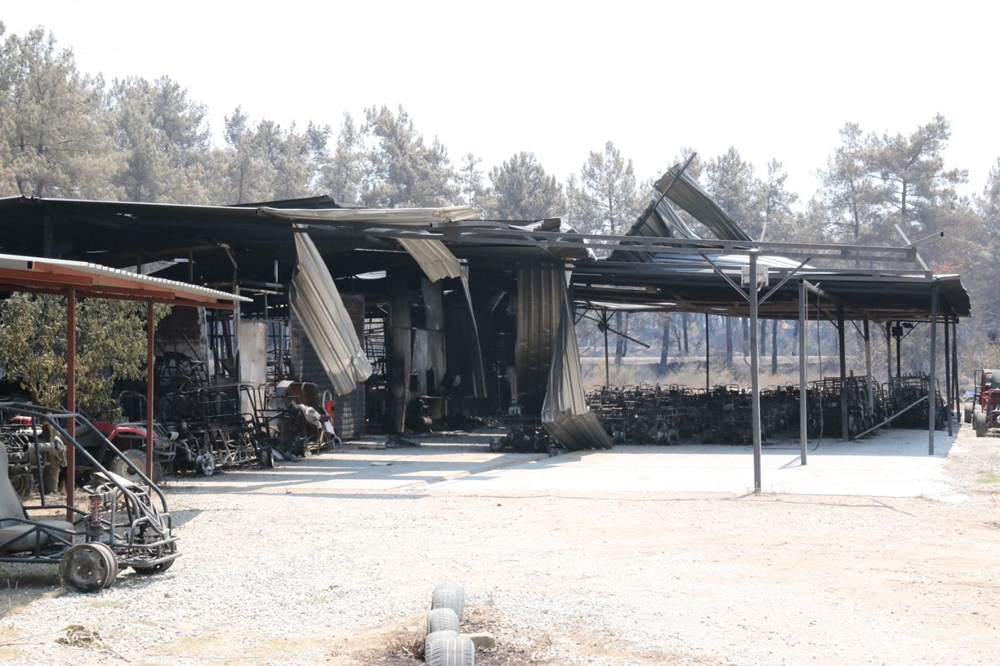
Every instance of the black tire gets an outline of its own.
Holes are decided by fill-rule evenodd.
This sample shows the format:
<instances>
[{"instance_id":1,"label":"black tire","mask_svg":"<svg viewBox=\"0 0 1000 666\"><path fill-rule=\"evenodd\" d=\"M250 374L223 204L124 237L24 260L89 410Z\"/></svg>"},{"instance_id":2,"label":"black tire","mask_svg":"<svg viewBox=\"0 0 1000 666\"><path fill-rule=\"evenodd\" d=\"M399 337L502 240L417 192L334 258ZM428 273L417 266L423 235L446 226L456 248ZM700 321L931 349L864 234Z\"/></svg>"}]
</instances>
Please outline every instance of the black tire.
<instances>
[{"instance_id":1,"label":"black tire","mask_svg":"<svg viewBox=\"0 0 1000 666\"><path fill-rule=\"evenodd\" d=\"M987 426L987 415L982 411L976 411L973 416L974 425L977 438L986 436Z\"/></svg>"},{"instance_id":2,"label":"black tire","mask_svg":"<svg viewBox=\"0 0 1000 666\"><path fill-rule=\"evenodd\" d=\"M461 636L439 638L429 643L425 652L425 662L430 666L474 666L475 658L475 646L470 638Z\"/></svg>"},{"instance_id":3,"label":"black tire","mask_svg":"<svg viewBox=\"0 0 1000 666\"><path fill-rule=\"evenodd\" d=\"M102 552L103 558L109 570L109 575L102 588L103 589L109 588L114 584L119 572L119 566L117 560L117 556L109 545L102 542L96 542L91 544L96 547Z\"/></svg>"},{"instance_id":4,"label":"black tire","mask_svg":"<svg viewBox=\"0 0 1000 666\"><path fill-rule=\"evenodd\" d=\"M141 477L133 472L122 458L115 458L110 464L108 469L113 473L135 483L142 483ZM147 456L145 451L137 449L129 449L122 452L124 456L127 458L145 474ZM163 466L154 460L152 472L153 474L152 479L154 483L159 483L163 475Z\"/></svg>"},{"instance_id":5,"label":"black tire","mask_svg":"<svg viewBox=\"0 0 1000 666\"><path fill-rule=\"evenodd\" d=\"M15 492L22 500L30 497L35 487L34 481L31 472L10 477L11 482ZM46 493L53 493L51 489L46 488Z\"/></svg>"},{"instance_id":6,"label":"black tire","mask_svg":"<svg viewBox=\"0 0 1000 666\"><path fill-rule=\"evenodd\" d=\"M211 451L207 451L198 456L196 460L196 465L198 472L207 477L214 474L216 467L216 463L214 455Z\"/></svg>"},{"instance_id":7,"label":"black tire","mask_svg":"<svg viewBox=\"0 0 1000 666\"><path fill-rule=\"evenodd\" d=\"M448 583L442 583L435 586L432 597L431 609L444 608L452 608L461 623L464 606L464 589L461 585Z\"/></svg>"},{"instance_id":8,"label":"black tire","mask_svg":"<svg viewBox=\"0 0 1000 666\"><path fill-rule=\"evenodd\" d=\"M459 618L453 609L449 608L436 608L431 610L427 614L427 633L430 634L439 631L445 630L458 631L460 624Z\"/></svg>"},{"instance_id":9,"label":"black tire","mask_svg":"<svg viewBox=\"0 0 1000 666\"><path fill-rule=\"evenodd\" d=\"M146 576L158 574L167 570L173 565L177 558L162 563L151 565L145 565L133 564L132 567L136 574ZM171 542L162 548L162 554L170 554L175 553L177 549L176 542Z\"/></svg>"},{"instance_id":10,"label":"black tire","mask_svg":"<svg viewBox=\"0 0 1000 666\"><path fill-rule=\"evenodd\" d=\"M84 593L95 592L112 584L117 573L118 568L113 553L109 562L107 553L100 543L83 543L73 546L65 552L60 561L58 569L60 577L66 587Z\"/></svg>"},{"instance_id":11,"label":"black tire","mask_svg":"<svg viewBox=\"0 0 1000 666\"><path fill-rule=\"evenodd\" d=\"M275 467L271 448L268 446L262 446L258 452L258 459L260 468L265 469L272 469Z\"/></svg>"}]
</instances>

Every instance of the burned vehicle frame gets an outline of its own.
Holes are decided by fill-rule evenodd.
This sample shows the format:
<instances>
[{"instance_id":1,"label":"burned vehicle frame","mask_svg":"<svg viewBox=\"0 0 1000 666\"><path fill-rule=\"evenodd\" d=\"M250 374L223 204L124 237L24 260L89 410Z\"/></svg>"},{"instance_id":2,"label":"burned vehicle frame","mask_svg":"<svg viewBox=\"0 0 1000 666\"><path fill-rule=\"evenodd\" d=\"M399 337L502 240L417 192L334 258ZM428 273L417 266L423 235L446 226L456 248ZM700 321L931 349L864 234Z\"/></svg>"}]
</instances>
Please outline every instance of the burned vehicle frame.
<instances>
[{"instance_id":1,"label":"burned vehicle frame","mask_svg":"<svg viewBox=\"0 0 1000 666\"><path fill-rule=\"evenodd\" d=\"M0 505L4 514L0 517L0 562L58 565L60 578L67 587L82 592L92 592L111 586L120 570L129 566L138 574L157 574L169 569L179 555L171 517L164 494L125 454L104 437L98 451L79 442L70 432L78 430L98 433L93 424L78 414L21 403L0 403L0 420L6 423L16 418L30 419L33 426L47 425L66 445L73 447L83 465L78 468L80 488L89 497L86 510L69 505L46 503L46 496L52 489L46 489L41 466L36 467L40 504L25 506L17 495L7 472L9 451L24 445L22 440L5 440L0 448ZM102 463L102 459L123 462L132 480L113 473Z\"/></svg>"}]
</instances>

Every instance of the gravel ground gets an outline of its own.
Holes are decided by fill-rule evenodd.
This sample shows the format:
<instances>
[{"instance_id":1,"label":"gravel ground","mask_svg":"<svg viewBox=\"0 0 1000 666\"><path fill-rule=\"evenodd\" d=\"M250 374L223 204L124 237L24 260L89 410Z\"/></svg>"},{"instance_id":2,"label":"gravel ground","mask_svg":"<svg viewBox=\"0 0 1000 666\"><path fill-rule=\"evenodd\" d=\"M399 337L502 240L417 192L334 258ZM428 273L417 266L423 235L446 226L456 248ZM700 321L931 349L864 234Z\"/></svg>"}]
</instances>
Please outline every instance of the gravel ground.
<instances>
[{"instance_id":1,"label":"gravel ground","mask_svg":"<svg viewBox=\"0 0 1000 666\"><path fill-rule=\"evenodd\" d=\"M7 586L0 601L0 662L16 664L412 664L433 585L447 580L464 584L468 598L464 629L493 631L499 648L478 654L477 664L910 664L994 664L1000 647L1000 514L1000 438L979 439L965 426L942 464L956 492L952 499L687 493L497 492L456 495L435 483L444 464L426 466L407 487L323 482L349 473L326 454L267 472L243 471L171 482L168 497L180 530L182 558L168 572L148 578L124 572L112 588L88 596L59 589L54 568L0 565ZM423 446L413 456L462 453L460 449Z\"/></svg>"}]
</instances>

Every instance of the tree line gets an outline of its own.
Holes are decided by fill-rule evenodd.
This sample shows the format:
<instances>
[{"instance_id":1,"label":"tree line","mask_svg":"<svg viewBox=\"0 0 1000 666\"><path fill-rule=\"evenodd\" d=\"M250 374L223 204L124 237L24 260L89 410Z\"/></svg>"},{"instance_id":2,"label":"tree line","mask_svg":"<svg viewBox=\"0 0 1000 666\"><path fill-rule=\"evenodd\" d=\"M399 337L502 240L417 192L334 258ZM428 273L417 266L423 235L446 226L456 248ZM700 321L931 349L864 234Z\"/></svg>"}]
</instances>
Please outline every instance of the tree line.
<instances>
[{"instance_id":1,"label":"tree line","mask_svg":"<svg viewBox=\"0 0 1000 666\"><path fill-rule=\"evenodd\" d=\"M610 141L587 154L578 171L563 180L548 172L532 152L519 152L489 169L472 152L453 161L444 144L424 137L403 107L369 106L359 119L345 112L336 130L322 122L284 126L270 119L255 120L240 106L225 116L222 142L212 140L206 106L191 98L182 84L166 76L152 80L134 77L107 81L103 75L79 72L71 50L61 47L42 26L22 35L6 34L0 26L0 196L57 197L219 205L288 199L329 193L340 204L374 207L414 207L465 204L477 207L487 219L532 220L559 215L581 232L625 233L651 199L653 180L663 173L636 175L631 162ZM781 161L772 158L760 171L733 147L719 156L697 156L687 171L752 237L768 241L842 242L897 245L942 230L946 237L920 249L935 273L961 273L973 299L975 318L964 334L981 356L992 354L1000 317L997 262L1000 251L1000 158L980 193L965 197L957 191L969 181L967 172L946 164L943 154L952 133L948 120L939 114L920 127L903 132L871 131L848 121L824 165L819 165L820 187L807 201L788 189ZM686 160L698 147L685 147L662 166ZM686 340L687 324L682 332L664 339Z\"/></svg>"}]
</instances>

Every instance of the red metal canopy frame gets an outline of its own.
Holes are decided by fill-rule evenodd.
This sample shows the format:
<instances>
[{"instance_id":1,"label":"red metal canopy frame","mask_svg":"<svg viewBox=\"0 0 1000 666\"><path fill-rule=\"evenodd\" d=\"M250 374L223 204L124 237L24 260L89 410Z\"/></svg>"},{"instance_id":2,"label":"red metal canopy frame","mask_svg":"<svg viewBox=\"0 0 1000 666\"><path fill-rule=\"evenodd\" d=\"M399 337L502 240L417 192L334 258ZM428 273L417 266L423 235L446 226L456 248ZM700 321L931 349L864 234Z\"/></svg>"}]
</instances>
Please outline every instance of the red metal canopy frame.
<instances>
[{"instance_id":1,"label":"red metal canopy frame","mask_svg":"<svg viewBox=\"0 0 1000 666\"><path fill-rule=\"evenodd\" d=\"M78 298L98 298L147 302L147 328L146 475L152 479L153 445L154 356L154 303L229 310L237 310L239 302L252 300L238 295L189 284L128 272L91 263L0 254L0 291L14 291L63 295L67 297L67 412L76 412L76 304ZM75 448L69 445L66 449L67 458L66 505L73 508L75 491ZM75 420L69 419L69 433L75 437ZM71 520L71 511L67 508L67 520Z\"/></svg>"}]
</instances>

